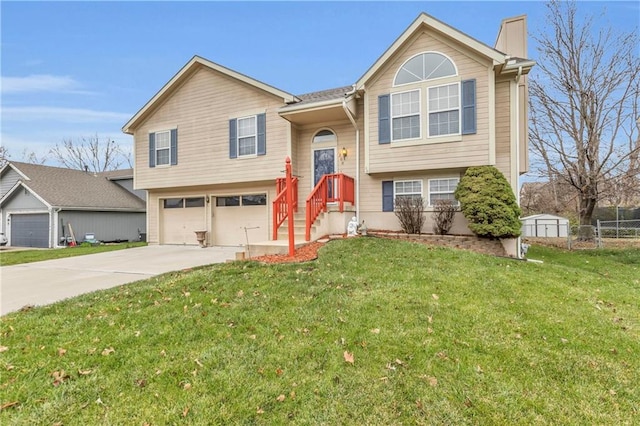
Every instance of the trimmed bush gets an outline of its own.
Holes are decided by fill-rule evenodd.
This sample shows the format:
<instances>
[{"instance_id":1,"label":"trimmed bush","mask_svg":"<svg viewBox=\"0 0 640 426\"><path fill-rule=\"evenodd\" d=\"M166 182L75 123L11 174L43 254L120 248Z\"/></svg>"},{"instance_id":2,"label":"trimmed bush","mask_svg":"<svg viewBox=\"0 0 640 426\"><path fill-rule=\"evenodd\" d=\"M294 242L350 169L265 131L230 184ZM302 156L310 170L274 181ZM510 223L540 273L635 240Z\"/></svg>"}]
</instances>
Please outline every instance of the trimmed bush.
<instances>
[{"instance_id":1,"label":"trimmed bush","mask_svg":"<svg viewBox=\"0 0 640 426\"><path fill-rule=\"evenodd\" d=\"M395 202L395 216L399 219L402 230L408 234L420 234L425 221L424 208L424 201L422 197L396 197Z\"/></svg>"},{"instance_id":2,"label":"trimmed bush","mask_svg":"<svg viewBox=\"0 0 640 426\"><path fill-rule=\"evenodd\" d=\"M448 233L453 225L455 214L457 208L456 204L451 200L436 200L432 217L434 221L433 228L435 234L444 235Z\"/></svg>"},{"instance_id":3,"label":"trimmed bush","mask_svg":"<svg viewBox=\"0 0 640 426\"><path fill-rule=\"evenodd\" d=\"M504 175L496 168L491 166L468 167L455 192L455 196L461 204L461 210L469 222L469 228L478 236L488 238L512 238L520 236L521 228L520 216L521 212L517 204L514 193Z\"/></svg>"}]
</instances>

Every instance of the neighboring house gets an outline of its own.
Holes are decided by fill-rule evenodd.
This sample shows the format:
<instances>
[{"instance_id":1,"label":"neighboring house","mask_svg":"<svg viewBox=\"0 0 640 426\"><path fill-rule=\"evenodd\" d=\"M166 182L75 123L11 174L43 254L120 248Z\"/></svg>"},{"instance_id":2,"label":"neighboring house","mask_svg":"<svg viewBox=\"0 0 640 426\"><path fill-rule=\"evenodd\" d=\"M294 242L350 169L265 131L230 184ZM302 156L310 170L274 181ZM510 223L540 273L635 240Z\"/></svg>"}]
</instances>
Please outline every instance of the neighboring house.
<instances>
[{"instance_id":1,"label":"neighboring house","mask_svg":"<svg viewBox=\"0 0 640 426\"><path fill-rule=\"evenodd\" d=\"M436 199L451 199L460 178L469 166L494 165L502 171L513 188L518 188L519 175L527 171L527 75L534 63L527 56L526 16L503 20L494 49L426 14L421 14L353 85L296 96L195 55L177 74L124 125L123 131L134 136L135 151L134 186L147 191L148 241L157 244L196 244L194 231L206 230L208 244L235 245L273 239L279 211L272 205L282 187L275 179L284 177L285 157L291 157L293 173L298 179L299 216L304 219L305 201L325 175L331 176L323 199L347 193L353 200L343 214L332 204L312 223L311 240L330 233L344 233L349 219L354 215L370 229L400 230L399 223L393 211L396 197L424 197L427 220L422 232L432 233L431 212ZM458 213L451 233L470 234L465 218ZM304 229L296 228L296 240L304 239ZM277 230L279 239L286 235L286 225ZM516 256L514 240L507 250Z\"/></svg>"},{"instance_id":2,"label":"neighboring house","mask_svg":"<svg viewBox=\"0 0 640 426\"><path fill-rule=\"evenodd\" d=\"M94 233L97 240L104 241L133 241L138 239L140 234L145 232L146 225L145 191L133 190L133 169L105 172L96 174L77 170L17 162L9 162L0 171L0 202L1 230L7 237L11 246L52 248L64 244L72 229L77 242L82 242L86 233Z\"/></svg>"},{"instance_id":3,"label":"neighboring house","mask_svg":"<svg viewBox=\"0 0 640 426\"><path fill-rule=\"evenodd\" d=\"M521 218L522 224L522 237L542 237L546 238L559 237L567 237L570 232L570 221L566 218L549 214L538 214Z\"/></svg>"}]
</instances>

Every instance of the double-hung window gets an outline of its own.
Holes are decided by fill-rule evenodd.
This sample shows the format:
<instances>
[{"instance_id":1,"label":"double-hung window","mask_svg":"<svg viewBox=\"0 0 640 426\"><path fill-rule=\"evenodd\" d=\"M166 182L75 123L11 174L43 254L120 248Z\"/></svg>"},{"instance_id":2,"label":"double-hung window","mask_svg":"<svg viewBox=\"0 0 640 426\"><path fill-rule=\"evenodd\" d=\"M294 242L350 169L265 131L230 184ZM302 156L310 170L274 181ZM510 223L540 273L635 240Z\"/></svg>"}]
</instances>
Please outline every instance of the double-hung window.
<instances>
[{"instance_id":1,"label":"double-hung window","mask_svg":"<svg viewBox=\"0 0 640 426\"><path fill-rule=\"evenodd\" d=\"M459 182L459 178L445 178L441 179L429 179L429 206L434 206L438 200L448 200L453 201L455 205L459 205L455 198L454 193L456 189Z\"/></svg>"},{"instance_id":2,"label":"double-hung window","mask_svg":"<svg viewBox=\"0 0 640 426\"><path fill-rule=\"evenodd\" d=\"M238 147L238 157L256 155L257 151L257 123L256 116L250 116L252 117L239 118L237 121Z\"/></svg>"},{"instance_id":3,"label":"double-hung window","mask_svg":"<svg viewBox=\"0 0 640 426\"><path fill-rule=\"evenodd\" d=\"M155 164L159 166L162 165L169 165L170 163L171 138L170 131L165 131L161 132L155 132Z\"/></svg>"},{"instance_id":4,"label":"double-hung window","mask_svg":"<svg viewBox=\"0 0 640 426\"><path fill-rule=\"evenodd\" d=\"M406 91L408 92L393 93L391 96L392 141L411 139L417 139L421 137L421 127L420 123L421 119L420 108L420 90Z\"/></svg>"},{"instance_id":5,"label":"double-hung window","mask_svg":"<svg viewBox=\"0 0 640 426\"><path fill-rule=\"evenodd\" d=\"M422 180L407 180L405 181L394 181L394 191L395 199L400 198L405 198L416 199L422 197Z\"/></svg>"},{"instance_id":6,"label":"double-hung window","mask_svg":"<svg viewBox=\"0 0 640 426\"><path fill-rule=\"evenodd\" d=\"M428 105L429 137L449 135L460 133L460 90L459 83L445 85L428 88Z\"/></svg>"}]
</instances>

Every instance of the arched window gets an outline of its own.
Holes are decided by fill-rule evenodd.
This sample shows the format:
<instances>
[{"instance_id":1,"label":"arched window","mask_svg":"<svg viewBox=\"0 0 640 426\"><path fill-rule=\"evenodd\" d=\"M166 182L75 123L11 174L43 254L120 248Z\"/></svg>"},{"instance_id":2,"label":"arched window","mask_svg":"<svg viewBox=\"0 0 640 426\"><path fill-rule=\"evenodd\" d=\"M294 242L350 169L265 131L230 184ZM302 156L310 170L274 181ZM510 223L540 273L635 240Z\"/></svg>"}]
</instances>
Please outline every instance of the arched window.
<instances>
[{"instance_id":1,"label":"arched window","mask_svg":"<svg viewBox=\"0 0 640 426\"><path fill-rule=\"evenodd\" d=\"M453 62L443 54L435 52L426 52L417 55L407 60L400 68L396 74L394 81L394 86L434 79L457 75L457 70Z\"/></svg>"},{"instance_id":2,"label":"arched window","mask_svg":"<svg viewBox=\"0 0 640 426\"><path fill-rule=\"evenodd\" d=\"M334 142L337 140L336 136L334 132L328 129L324 129L319 131L314 135L312 142L315 143L330 142Z\"/></svg>"}]
</instances>

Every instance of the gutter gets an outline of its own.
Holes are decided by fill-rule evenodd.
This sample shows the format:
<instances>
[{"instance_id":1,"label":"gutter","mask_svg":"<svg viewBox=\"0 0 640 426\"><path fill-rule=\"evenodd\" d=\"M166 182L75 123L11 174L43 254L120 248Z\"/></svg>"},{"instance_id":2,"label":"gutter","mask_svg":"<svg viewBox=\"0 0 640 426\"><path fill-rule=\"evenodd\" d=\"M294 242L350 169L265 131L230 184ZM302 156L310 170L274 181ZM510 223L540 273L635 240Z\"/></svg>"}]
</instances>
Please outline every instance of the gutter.
<instances>
[{"instance_id":1,"label":"gutter","mask_svg":"<svg viewBox=\"0 0 640 426\"><path fill-rule=\"evenodd\" d=\"M516 144L515 148L516 154L515 172L516 182L515 195L518 207L520 207L519 191L520 173L520 137L521 139L520 130L520 113L519 109L520 105L519 88L519 82L522 75L523 66L521 64L518 68L517 74L515 79L516 89L515 97L516 101ZM517 255L518 260L522 258L521 243L522 245L521 237L518 237L516 245Z\"/></svg>"},{"instance_id":2,"label":"gutter","mask_svg":"<svg viewBox=\"0 0 640 426\"><path fill-rule=\"evenodd\" d=\"M356 93L356 86L354 83L352 90L346 93L344 98L342 101L342 106L346 114L355 130L356 142L356 174L355 178L356 182L355 188L356 206L356 214L357 222L360 223L360 132L354 117L349 109L347 105L347 101L352 99Z\"/></svg>"}]
</instances>

